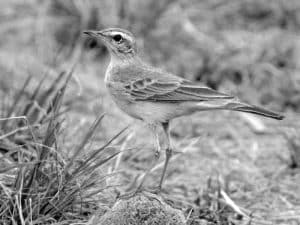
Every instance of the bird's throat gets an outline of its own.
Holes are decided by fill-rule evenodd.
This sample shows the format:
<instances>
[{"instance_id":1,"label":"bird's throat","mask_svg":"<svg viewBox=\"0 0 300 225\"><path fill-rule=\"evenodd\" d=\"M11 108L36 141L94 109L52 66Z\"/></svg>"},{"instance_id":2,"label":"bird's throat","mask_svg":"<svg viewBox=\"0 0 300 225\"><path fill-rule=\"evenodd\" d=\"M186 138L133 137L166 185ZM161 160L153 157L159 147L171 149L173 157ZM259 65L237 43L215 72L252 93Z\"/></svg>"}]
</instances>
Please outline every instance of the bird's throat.
<instances>
[{"instance_id":1,"label":"bird's throat","mask_svg":"<svg viewBox=\"0 0 300 225\"><path fill-rule=\"evenodd\" d=\"M140 58L137 56L136 55L132 57L119 57L118 55L112 54L111 55L110 62L106 70L105 77L105 82L109 81L111 79L112 69L118 67L125 67L127 66L140 64L142 62Z\"/></svg>"}]
</instances>

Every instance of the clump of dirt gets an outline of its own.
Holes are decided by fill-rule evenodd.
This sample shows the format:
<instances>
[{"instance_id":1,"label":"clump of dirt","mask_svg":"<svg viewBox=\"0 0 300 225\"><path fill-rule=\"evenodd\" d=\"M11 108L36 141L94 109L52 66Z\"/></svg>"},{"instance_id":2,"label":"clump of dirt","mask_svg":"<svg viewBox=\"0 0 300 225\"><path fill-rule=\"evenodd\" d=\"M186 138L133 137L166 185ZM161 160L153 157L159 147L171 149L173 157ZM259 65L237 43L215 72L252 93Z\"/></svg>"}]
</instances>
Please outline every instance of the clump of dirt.
<instances>
[{"instance_id":1,"label":"clump of dirt","mask_svg":"<svg viewBox=\"0 0 300 225\"><path fill-rule=\"evenodd\" d=\"M100 218L95 218L91 225L125 225L129 224L132 225L139 225L143 224L152 225L160 224L179 225L184 225L186 224L184 215L181 211L173 208L164 202L161 197L147 192L143 192L131 198L117 201L113 207Z\"/></svg>"}]
</instances>

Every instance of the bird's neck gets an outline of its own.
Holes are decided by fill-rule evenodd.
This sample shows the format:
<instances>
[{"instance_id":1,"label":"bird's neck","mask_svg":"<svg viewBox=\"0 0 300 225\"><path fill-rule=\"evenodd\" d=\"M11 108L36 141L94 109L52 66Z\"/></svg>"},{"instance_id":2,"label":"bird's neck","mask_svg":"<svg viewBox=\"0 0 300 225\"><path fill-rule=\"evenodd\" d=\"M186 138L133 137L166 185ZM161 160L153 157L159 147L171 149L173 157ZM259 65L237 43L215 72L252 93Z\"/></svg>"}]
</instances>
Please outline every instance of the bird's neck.
<instances>
[{"instance_id":1,"label":"bird's neck","mask_svg":"<svg viewBox=\"0 0 300 225\"><path fill-rule=\"evenodd\" d=\"M125 65L133 63L136 63L140 61L140 58L136 55L124 55L124 56L112 54L111 55L110 63L116 65Z\"/></svg>"},{"instance_id":2,"label":"bird's neck","mask_svg":"<svg viewBox=\"0 0 300 225\"><path fill-rule=\"evenodd\" d=\"M105 76L105 81L109 81L110 79L112 69L118 67L125 67L131 65L137 65L142 64L142 62L138 55L136 55L129 57L120 57L113 54L111 54L110 62L107 68Z\"/></svg>"}]
</instances>

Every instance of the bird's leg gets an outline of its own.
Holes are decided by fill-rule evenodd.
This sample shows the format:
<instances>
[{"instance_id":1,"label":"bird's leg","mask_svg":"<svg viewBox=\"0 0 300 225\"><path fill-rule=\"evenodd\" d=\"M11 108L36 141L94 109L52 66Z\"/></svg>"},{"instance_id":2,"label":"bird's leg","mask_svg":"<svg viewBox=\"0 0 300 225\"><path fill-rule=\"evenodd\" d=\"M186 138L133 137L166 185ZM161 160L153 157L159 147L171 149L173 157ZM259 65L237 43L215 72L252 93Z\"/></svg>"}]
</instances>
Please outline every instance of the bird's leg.
<instances>
[{"instance_id":1,"label":"bird's leg","mask_svg":"<svg viewBox=\"0 0 300 225\"><path fill-rule=\"evenodd\" d=\"M156 130L154 131L155 139L155 161L157 162L159 160L160 156L160 150L161 150L159 138L158 132Z\"/></svg>"},{"instance_id":2,"label":"bird's leg","mask_svg":"<svg viewBox=\"0 0 300 225\"><path fill-rule=\"evenodd\" d=\"M172 155L172 150L170 142L170 137L169 122L167 122L162 124L164 132L166 136L167 140L167 144L165 161L163 169L162 174L158 188L159 192L161 190L165 175L169 161Z\"/></svg>"},{"instance_id":3,"label":"bird's leg","mask_svg":"<svg viewBox=\"0 0 300 225\"><path fill-rule=\"evenodd\" d=\"M159 136L157 131L157 127L153 125L151 127L153 131L155 142L155 158L151 165L146 171L141 179L141 181L136 191L137 192L141 190L144 183L151 170L155 167L160 157L160 151L161 149L159 140Z\"/></svg>"}]
</instances>

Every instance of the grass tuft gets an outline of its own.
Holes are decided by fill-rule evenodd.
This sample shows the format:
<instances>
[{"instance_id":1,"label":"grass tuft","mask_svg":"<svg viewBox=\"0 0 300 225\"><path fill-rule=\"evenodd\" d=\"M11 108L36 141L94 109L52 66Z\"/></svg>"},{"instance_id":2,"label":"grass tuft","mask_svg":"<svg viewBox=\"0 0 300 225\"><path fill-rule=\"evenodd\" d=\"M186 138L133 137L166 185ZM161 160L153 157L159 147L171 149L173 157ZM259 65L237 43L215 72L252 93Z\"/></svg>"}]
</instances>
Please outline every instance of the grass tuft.
<instances>
[{"instance_id":1,"label":"grass tuft","mask_svg":"<svg viewBox=\"0 0 300 225\"><path fill-rule=\"evenodd\" d=\"M66 150L60 138L64 120L65 108L63 100L68 83L72 76L73 71L63 72L55 79L48 89L41 89L45 78L40 81L31 95L27 94L32 78L28 77L19 91L14 95L12 103L3 109L2 115L7 116L0 119L1 132L0 137L1 142L0 147L0 161L2 165L0 172L0 220L5 224L49 224L54 222L69 223L87 220L90 214L98 208L100 198L103 192L115 185L107 186L106 179L118 173L106 173L102 172L105 164L111 161L120 152L114 149L109 148L112 153L105 152L108 146L126 130L124 129L96 150L85 152L88 144L104 118L104 114L97 118L85 135L79 145L70 150L72 154L70 158L65 157ZM28 104L20 104L25 101ZM108 203L105 200L102 204Z\"/></svg>"}]
</instances>

